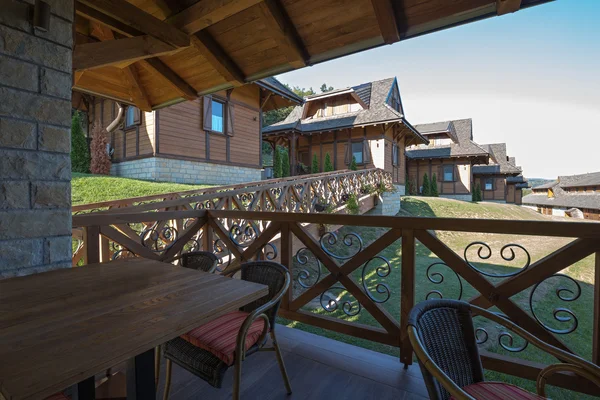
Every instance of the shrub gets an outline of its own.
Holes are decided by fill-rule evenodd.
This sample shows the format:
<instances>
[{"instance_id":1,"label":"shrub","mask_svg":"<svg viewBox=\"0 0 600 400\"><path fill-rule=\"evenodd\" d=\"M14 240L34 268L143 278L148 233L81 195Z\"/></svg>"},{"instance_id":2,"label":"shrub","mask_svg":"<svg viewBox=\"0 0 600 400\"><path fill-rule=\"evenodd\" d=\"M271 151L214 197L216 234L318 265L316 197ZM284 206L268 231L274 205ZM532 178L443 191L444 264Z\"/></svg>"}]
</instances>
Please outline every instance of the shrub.
<instances>
[{"instance_id":1,"label":"shrub","mask_svg":"<svg viewBox=\"0 0 600 400\"><path fill-rule=\"evenodd\" d=\"M409 195L416 195L415 182L412 181L407 174L405 179L406 185L406 193Z\"/></svg>"},{"instance_id":2,"label":"shrub","mask_svg":"<svg viewBox=\"0 0 600 400\"><path fill-rule=\"evenodd\" d=\"M326 153L324 165L324 172L329 172L334 171L334 167L331 161L331 158L329 153Z\"/></svg>"},{"instance_id":3,"label":"shrub","mask_svg":"<svg viewBox=\"0 0 600 400\"><path fill-rule=\"evenodd\" d=\"M431 186L430 181L427 174L425 173L423 177L422 195L425 196L431 196Z\"/></svg>"},{"instance_id":4,"label":"shrub","mask_svg":"<svg viewBox=\"0 0 600 400\"><path fill-rule=\"evenodd\" d=\"M479 183L478 182L475 186L474 190L472 192L472 200L473 202L477 202L482 201L482 194L481 187Z\"/></svg>"},{"instance_id":5,"label":"shrub","mask_svg":"<svg viewBox=\"0 0 600 400\"><path fill-rule=\"evenodd\" d=\"M78 110L72 115L71 136L71 164L73 172L88 173L90 172L90 156L87 141L81 125L81 115Z\"/></svg>"},{"instance_id":6,"label":"shrub","mask_svg":"<svg viewBox=\"0 0 600 400\"><path fill-rule=\"evenodd\" d=\"M358 201L356 194L350 194L346 202L346 206L349 213L354 215L359 214L360 209Z\"/></svg>"},{"instance_id":7,"label":"shrub","mask_svg":"<svg viewBox=\"0 0 600 400\"><path fill-rule=\"evenodd\" d=\"M312 172L314 174L319 172L319 162L316 154L313 155L311 170L311 174Z\"/></svg>"},{"instance_id":8,"label":"shrub","mask_svg":"<svg viewBox=\"0 0 600 400\"><path fill-rule=\"evenodd\" d=\"M94 174L109 175L110 171L111 163L107 150L108 141L107 139L105 130L98 125L94 125L92 129L91 156L90 172Z\"/></svg>"},{"instance_id":9,"label":"shrub","mask_svg":"<svg viewBox=\"0 0 600 400\"><path fill-rule=\"evenodd\" d=\"M274 178L281 178L282 176L282 165L281 152L279 146L277 146L275 151L274 153L273 170L273 174Z\"/></svg>"},{"instance_id":10,"label":"shrub","mask_svg":"<svg viewBox=\"0 0 600 400\"><path fill-rule=\"evenodd\" d=\"M349 168L349 169L353 171L357 171L357 164L356 159L353 155Z\"/></svg>"},{"instance_id":11,"label":"shrub","mask_svg":"<svg viewBox=\"0 0 600 400\"><path fill-rule=\"evenodd\" d=\"M437 177L435 173L433 173L431 181L431 190L430 188L431 196L434 197L439 197L439 195L437 183Z\"/></svg>"},{"instance_id":12,"label":"shrub","mask_svg":"<svg viewBox=\"0 0 600 400\"><path fill-rule=\"evenodd\" d=\"M289 156L287 150L282 150L281 160L282 166L282 177L286 177L290 176L290 163Z\"/></svg>"},{"instance_id":13,"label":"shrub","mask_svg":"<svg viewBox=\"0 0 600 400\"><path fill-rule=\"evenodd\" d=\"M377 192L378 190L374 186L370 184L367 184L361 188L361 193L364 194L373 194Z\"/></svg>"}]
</instances>

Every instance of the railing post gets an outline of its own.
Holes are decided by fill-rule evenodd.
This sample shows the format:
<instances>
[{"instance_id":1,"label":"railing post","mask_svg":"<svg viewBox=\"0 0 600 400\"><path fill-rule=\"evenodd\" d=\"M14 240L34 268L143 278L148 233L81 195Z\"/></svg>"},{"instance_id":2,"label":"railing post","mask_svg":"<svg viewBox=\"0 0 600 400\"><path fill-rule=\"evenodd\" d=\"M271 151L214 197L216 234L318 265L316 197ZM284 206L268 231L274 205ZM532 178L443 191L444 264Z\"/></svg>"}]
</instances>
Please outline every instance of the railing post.
<instances>
[{"instance_id":1,"label":"railing post","mask_svg":"<svg viewBox=\"0 0 600 400\"><path fill-rule=\"evenodd\" d=\"M289 222L281 222L281 238L280 242L281 246L281 264L285 266L288 270L291 276L293 276L292 265L293 267L293 256L292 235ZM284 309L289 309L289 304L293 299L293 286L291 283L287 294L283 296L281 307Z\"/></svg>"},{"instance_id":2,"label":"railing post","mask_svg":"<svg viewBox=\"0 0 600 400\"><path fill-rule=\"evenodd\" d=\"M600 251L595 253L594 292L594 317L592 331L593 339L592 362L597 365L600 365Z\"/></svg>"},{"instance_id":3,"label":"railing post","mask_svg":"<svg viewBox=\"0 0 600 400\"><path fill-rule=\"evenodd\" d=\"M210 225L208 219L212 218L210 214L208 212L207 217L207 221L204 226L203 228L202 241L202 250L205 251L209 252L213 251L212 247L213 239L213 233Z\"/></svg>"},{"instance_id":4,"label":"railing post","mask_svg":"<svg viewBox=\"0 0 600 400\"><path fill-rule=\"evenodd\" d=\"M100 253L100 262L106 262L110 261L110 249L109 242L108 238L104 237L105 236L100 235L99 239Z\"/></svg>"},{"instance_id":5,"label":"railing post","mask_svg":"<svg viewBox=\"0 0 600 400\"><path fill-rule=\"evenodd\" d=\"M413 350L409 340L407 330L409 313L414 306L415 276L415 244L414 231L403 229L402 234L401 271L401 310L400 355L400 361L405 364L405 368L412 364L412 354Z\"/></svg>"},{"instance_id":6,"label":"railing post","mask_svg":"<svg viewBox=\"0 0 600 400\"><path fill-rule=\"evenodd\" d=\"M85 239L87 247L86 248L86 260L88 264L100 263L100 230L99 226L90 226L85 229Z\"/></svg>"}]
</instances>

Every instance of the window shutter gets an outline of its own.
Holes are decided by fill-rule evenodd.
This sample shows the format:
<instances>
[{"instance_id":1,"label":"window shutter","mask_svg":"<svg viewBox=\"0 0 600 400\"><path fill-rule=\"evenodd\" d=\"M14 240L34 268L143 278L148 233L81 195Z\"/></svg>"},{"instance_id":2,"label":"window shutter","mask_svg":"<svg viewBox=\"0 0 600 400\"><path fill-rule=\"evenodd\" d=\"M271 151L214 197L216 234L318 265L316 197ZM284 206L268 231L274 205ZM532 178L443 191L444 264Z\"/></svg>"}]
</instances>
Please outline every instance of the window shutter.
<instances>
[{"instance_id":1,"label":"window shutter","mask_svg":"<svg viewBox=\"0 0 600 400\"><path fill-rule=\"evenodd\" d=\"M439 182L443 182L444 180L444 176L443 165L441 165L437 167L437 181Z\"/></svg>"},{"instance_id":2,"label":"window shutter","mask_svg":"<svg viewBox=\"0 0 600 400\"><path fill-rule=\"evenodd\" d=\"M371 161L371 153L368 140L365 138L363 141L363 163L365 164L369 164Z\"/></svg>"},{"instance_id":3,"label":"window shutter","mask_svg":"<svg viewBox=\"0 0 600 400\"><path fill-rule=\"evenodd\" d=\"M392 148L392 164L393 166L397 166L398 164L398 147L396 143L393 143Z\"/></svg>"},{"instance_id":4,"label":"window shutter","mask_svg":"<svg viewBox=\"0 0 600 400\"><path fill-rule=\"evenodd\" d=\"M226 115L227 113L226 130L226 134L230 136L234 136L234 106L231 102L227 102L227 108Z\"/></svg>"},{"instance_id":5,"label":"window shutter","mask_svg":"<svg viewBox=\"0 0 600 400\"><path fill-rule=\"evenodd\" d=\"M348 142L348 144L346 144L345 153L345 157L344 162L347 166L348 165L350 164L351 156L350 157L351 150L351 146Z\"/></svg>"},{"instance_id":6,"label":"window shutter","mask_svg":"<svg viewBox=\"0 0 600 400\"><path fill-rule=\"evenodd\" d=\"M458 165L456 165L454 166L453 175L453 181L455 182L459 180L459 174Z\"/></svg>"},{"instance_id":7,"label":"window shutter","mask_svg":"<svg viewBox=\"0 0 600 400\"><path fill-rule=\"evenodd\" d=\"M210 96L204 96L203 99L203 129L206 131L211 131L212 129L212 97Z\"/></svg>"},{"instance_id":8,"label":"window shutter","mask_svg":"<svg viewBox=\"0 0 600 400\"><path fill-rule=\"evenodd\" d=\"M137 125L140 125L141 123L141 113L139 108L135 107L133 107L133 123Z\"/></svg>"}]
</instances>

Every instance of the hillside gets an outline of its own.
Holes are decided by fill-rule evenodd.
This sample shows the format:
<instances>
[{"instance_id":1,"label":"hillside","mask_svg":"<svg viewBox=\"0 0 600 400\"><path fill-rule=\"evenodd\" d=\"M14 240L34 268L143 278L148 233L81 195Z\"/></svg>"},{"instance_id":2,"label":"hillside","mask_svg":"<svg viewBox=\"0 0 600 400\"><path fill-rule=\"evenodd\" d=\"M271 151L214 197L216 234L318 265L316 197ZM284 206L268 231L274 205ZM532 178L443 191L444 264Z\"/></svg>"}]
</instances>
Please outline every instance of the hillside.
<instances>
[{"instance_id":1,"label":"hillside","mask_svg":"<svg viewBox=\"0 0 600 400\"><path fill-rule=\"evenodd\" d=\"M164 182L157 182L109 176L75 173L73 173L72 180L72 205L78 205L106 201L174 192L191 190L209 187L212 185L193 185Z\"/></svg>"}]
</instances>

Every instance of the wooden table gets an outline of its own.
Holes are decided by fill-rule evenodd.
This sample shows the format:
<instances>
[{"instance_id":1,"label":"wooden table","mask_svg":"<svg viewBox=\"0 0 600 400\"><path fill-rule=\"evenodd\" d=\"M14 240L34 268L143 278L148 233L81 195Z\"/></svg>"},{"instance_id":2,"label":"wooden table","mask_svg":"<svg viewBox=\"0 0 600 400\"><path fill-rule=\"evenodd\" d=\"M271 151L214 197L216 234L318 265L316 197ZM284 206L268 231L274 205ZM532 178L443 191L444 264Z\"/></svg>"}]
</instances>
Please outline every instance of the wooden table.
<instances>
[{"instance_id":1,"label":"wooden table","mask_svg":"<svg viewBox=\"0 0 600 400\"><path fill-rule=\"evenodd\" d=\"M154 347L194 328L266 295L268 291L267 286L205 273L145 259L131 259L55 271L0 281L0 393L8 399L36 399L43 398L78 383L81 397L93 396L93 375L133 358L134 372L128 379L135 384L136 391L129 391L128 398L155 399L154 374Z\"/></svg>"}]
</instances>

